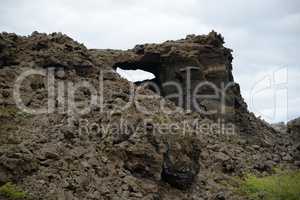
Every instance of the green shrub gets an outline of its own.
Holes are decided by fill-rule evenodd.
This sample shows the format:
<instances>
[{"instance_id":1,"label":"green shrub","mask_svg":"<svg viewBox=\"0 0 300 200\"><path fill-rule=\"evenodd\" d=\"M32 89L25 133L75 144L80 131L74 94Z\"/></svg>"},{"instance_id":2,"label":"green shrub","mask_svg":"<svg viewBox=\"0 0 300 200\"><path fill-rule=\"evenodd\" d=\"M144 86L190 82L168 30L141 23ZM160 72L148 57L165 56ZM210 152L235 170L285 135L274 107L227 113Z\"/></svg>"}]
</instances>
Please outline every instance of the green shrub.
<instances>
[{"instance_id":1,"label":"green shrub","mask_svg":"<svg viewBox=\"0 0 300 200\"><path fill-rule=\"evenodd\" d=\"M0 195L8 198L14 200L25 199L27 195L26 193L17 188L17 186L9 182L4 185L0 187Z\"/></svg>"},{"instance_id":2,"label":"green shrub","mask_svg":"<svg viewBox=\"0 0 300 200\"><path fill-rule=\"evenodd\" d=\"M296 172L287 172L265 177L258 178L258 177L252 175L248 175L241 187L242 192L244 193L252 199L257 200L259 199L264 200L300 200L300 171Z\"/></svg>"}]
</instances>

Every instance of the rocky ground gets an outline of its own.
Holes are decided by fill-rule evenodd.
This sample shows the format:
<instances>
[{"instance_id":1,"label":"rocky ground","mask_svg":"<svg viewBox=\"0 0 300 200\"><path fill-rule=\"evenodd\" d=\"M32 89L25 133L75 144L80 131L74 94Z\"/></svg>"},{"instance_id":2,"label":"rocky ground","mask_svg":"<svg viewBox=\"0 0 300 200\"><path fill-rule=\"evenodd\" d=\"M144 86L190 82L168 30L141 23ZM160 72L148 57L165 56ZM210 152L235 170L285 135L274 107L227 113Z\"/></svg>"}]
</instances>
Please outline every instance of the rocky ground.
<instances>
[{"instance_id":1,"label":"rocky ground","mask_svg":"<svg viewBox=\"0 0 300 200\"><path fill-rule=\"evenodd\" d=\"M222 37L214 32L208 35L196 36L192 35L182 40L170 41L160 44L151 44L139 45L129 51L88 49L83 45L60 33L44 34L36 32L28 37L3 32L0 37L0 186L11 182L26 192L26 199L63 199L70 200L93 199L97 200L122 199L143 199L148 200L171 199L214 199L218 200L229 199L247 199L236 191L245 173L264 175L273 174L275 167L296 170L300 165L299 119L288 123L286 132L277 129L255 117L252 113L248 112L247 107L242 98L237 84L232 88L228 106L235 111L220 117L225 121L234 123L237 128L233 135L220 134L220 127L204 131L195 126L195 122L213 124L219 116L207 116L197 112L185 112L178 107L178 103L162 97L172 91L164 89L164 94L159 95L146 87L139 87L120 77L115 71L116 67L131 69L138 65L144 70L153 72L157 78L156 83L177 79L180 64L196 65L201 69L197 75L196 81L210 80L216 83L233 81L231 61L231 51L223 46L224 41ZM103 92L102 98L97 99L103 107L95 104L87 114L79 114L64 99L70 98L68 90L61 87L67 83L79 83L85 81ZM24 105L30 108L38 108L47 105L49 99L48 88L54 87L54 112L39 114L29 114L17 108L13 91L17 79L25 70L40 70L52 69L56 82L51 85L45 76L34 75L22 82L20 92ZM142 113L136 104L129 104L133 91L138 91L147 98L136 99L144 107L152 113ZM91 92L81 88L76 93L75 100L83 104L90 100ZM175 113L169 114L162 111L159 105L161 101L165 101L165 108ZM176 124L177 128L160 129L161 125ZM99 86L99 74L105 71L103 75L103 84ZM202 105L207 108L211 103L203 100ZM4 195L0 193L0 199L8 199ZM221 72L215 69L219 66L223 67Z\"/></svg>"}]
</instances>

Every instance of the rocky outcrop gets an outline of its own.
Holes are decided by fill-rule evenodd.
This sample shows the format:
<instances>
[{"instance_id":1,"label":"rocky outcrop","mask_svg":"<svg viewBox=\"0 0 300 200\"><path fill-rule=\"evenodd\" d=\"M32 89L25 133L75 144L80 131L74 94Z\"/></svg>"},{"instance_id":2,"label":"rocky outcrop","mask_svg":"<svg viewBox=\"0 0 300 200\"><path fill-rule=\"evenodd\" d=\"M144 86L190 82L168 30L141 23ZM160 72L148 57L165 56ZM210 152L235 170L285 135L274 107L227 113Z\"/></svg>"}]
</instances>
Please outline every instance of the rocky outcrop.
<instances>
[{"instance_id":1,"label":"rocky outcrop","mask_svg":"<svg viewBox=\"0 0 300 200\"><path fill-rule=\"evenodd\" d=\"M296 135L297 133L299 136L300 130L300 118L299 118L292 120L287 123L287 128L288 130L287 129L288 132Z\"/></svg>"},{"instance_id":2,"label":"rocky outcrop","mask_svg":"<svg viewBox=\"0 0 300 200\"><path fill-rule=\"evenodd\" d=\"M8 182L12 182L24 190L31 199L97 199L101 200L112 199L142 199L146 200L173 199L245 199L223 184L234 181L234 177L241 176L245 172L251 171L255 173L271 173L273 165L293 165L296 156L292 147L294 143L249 112L240 94L238 85L234 82L226 100L226 108L234 112L225 113L225 119L234 123L239 129L231 135L220 133L221 127L215 127L218 115L207 116L200 112L184 111L174 104L178 102L165 98L175 89L163 86L168 81L177 81L188 92L185 81L187 73L181 67L192 66L192 86L202 81L209 81L219 86L223 83L233 82L231 60L231 51L223 46L224 41L220 34L212 32L208 35L196 36L192 35L182 40L170 41L160 44L151 44L139 45L129 51L111 50L89 50L83 45L60 33L55 33L48 35L35 32L31 35L24 37L6 33L0 34L0 180L0 186ZM49 88L54 87L54 112L38 114L29 114L19 109L13 97L13 90L16 79L24 72L33 69L52 69L56 81L54 85L48 84L46 75L32 75L21 84L20 92L24 105L30 108L41 108L49 103ZM103 104L91 106L90 112L82 114L73 110L66 104L72 90L63 86L86 82L102 93L101 98L97 99ZM121 77L113 70L117 67L128 69L143 69L156 75L156 82L162 88L162 96L145 87L134 85ZM88 104L91 97L91 92L85 88L76 90L74 97L79 106ZM151 113L141 112L136 104L128 104L133 95L131 90L138 91L146 98L137 100L140 106L147 108ZM197 99L204 109L218 107L221 101L211 101L207 99ZM161 102L174 113L170 114L162 111L160 107ZM202 123L214 127L210 129L198 129ZM200 94L211 94L209 88L204 88ZM100 86L98 74L105 70Z\"/></svg>"},{"instance_id":3,"label":"rocky outcrop","mask_svg":"<svg viewBox=\"0 0 300 200\"><path fill-rule=\"evenodd\" d=\"M232 50L224 47L224 38L219 34L213 31L206 35L189 35L184 39L173 41L169 41L159 44L150 44L136 45L134 48L124 52L116 51L112 53L113 57L110 63L114 69L119 68L126 70L134 70L138 69L153 73L155 78L145 83L153 82L157 87L155 90L159 89L159 94L172 101L178 106L182 107L187 111L195 111L201 113L212 120L222 119L229 123L234 123L236 126L236 131L246 135L246 140L248 135L257 142L268 143L276 133L273 128L254 116L254 114L249 112L243 98L242 98L239 85L235 83L232 73ZM91 50L92 54L98 62L103 62L105 55L102 50ZM265 141L260 140L261 137L266 137ZM182 90L182 94L180 95L180 89ZM152 88L150 83L149 89Z\"/></svg>"},{"instance_id":4,"label":"rocky outcrop","mask_svg":"<svg viewBox=\"0 0 300 200\"><path fill-rule=\"evenodd\" d=\"M208 35L199 36L191 35L184 40L172 41L168 41L161 44L152 44L138 45L133 49L125 52L130 55L127 59L116 62L113 66L115 68L129 69L134 70L139 69L153 73L156 77L153 81L160 87L162 96L167 96L178 92L176 87L169 85L164 85L169 82L177 82L183 89L183 102L181 106L187 109L197 110L192 101L192 98L188 98L187 95L192 95L199 83L206 81L213 83L219 89L223 83L225 86L233 81L231 60L232 60L231 50L226 48L223 46L224 42L222 36L213 31ZM202 87L204 88L199 88L198 95L205 95L213 94L212 88ZM205 105L205 99L200 98L196 100L199 101L200 107L203 106L203 109L208 109L209 105ZM209 104L215 106L209 109L217 108L219 109L220 105L211 103L212 99ZM179 105L178 99L170 99L177 103ZM231 87L238 87L237 85ZM219 103L220 99L216 101Z\"/></svg>"}]
</instances>

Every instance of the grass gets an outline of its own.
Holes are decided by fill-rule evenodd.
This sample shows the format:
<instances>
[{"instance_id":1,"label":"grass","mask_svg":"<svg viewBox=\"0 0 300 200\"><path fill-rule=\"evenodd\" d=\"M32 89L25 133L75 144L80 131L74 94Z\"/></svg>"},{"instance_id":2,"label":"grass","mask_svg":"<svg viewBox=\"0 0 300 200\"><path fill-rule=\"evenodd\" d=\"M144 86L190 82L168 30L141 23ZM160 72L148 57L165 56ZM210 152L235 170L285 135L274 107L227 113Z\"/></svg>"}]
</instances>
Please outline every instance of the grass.
<instances>
[{"instance_id":1,"label":"grass","mask_svg":"<svg viewBox=\"0 0 300 200\"><path fill-rule=\"evenodd\" d=\"M0 118L5 118L12 119L17 117L22 118L27 118L31 117L31 115L27 113L23 112L17 108L13 106L9 106L5 107L4 106L0 106Z\"/></svg>"},{"instance_id":2,"label":"grass","mask_svg":"<svg viewBox=\"0 0 300 200\"><path fill-rule=\"evenodd\" d=\"M5 107L4 106L0 106L0 117L6 118L13 117L16 115L17 111L18 110L14 107L9 106Z\"/></svg>"},{"instance_id":3,"label":"grass","mask_svg":"<svg viewBox=\"0 0 300 200\"><path fill-rule=\"evenodd\" d=\"M23 191L18 188L16 188L18 187L10 182L9 182L4 185L0 187L0 195L10 199L13 200L18 200L25 199L27 196L27 194Z\"/></svg>"},{"instance_id":4,"label":"grass","mask_svg":"<svg viewBox=\"0 0 300 200\"><path fill-rule=\"evenodd\" d=\"M300 200L300 170L295 172L281 172L277 174L270 176L262 177L260 178L253 175L247 175L245 180L241 187L241 192L247 195L250 199L257 200Z\"/></svg>"},{"instance_id":5,"label":"grass","mask_svg":"<svg viewBox=\"0 0 300 200\"><path fill-rule=\"evenodd\" d=\"M3 144L8 144L6 143L14 144L18 143L18 139L14 136L15 134L20 128L21 127L25 125L28 119L32 117L30 114L23 112L16 107L11 105L9 106L0 106L0 146Z\"/></svg>"}]
</instances>

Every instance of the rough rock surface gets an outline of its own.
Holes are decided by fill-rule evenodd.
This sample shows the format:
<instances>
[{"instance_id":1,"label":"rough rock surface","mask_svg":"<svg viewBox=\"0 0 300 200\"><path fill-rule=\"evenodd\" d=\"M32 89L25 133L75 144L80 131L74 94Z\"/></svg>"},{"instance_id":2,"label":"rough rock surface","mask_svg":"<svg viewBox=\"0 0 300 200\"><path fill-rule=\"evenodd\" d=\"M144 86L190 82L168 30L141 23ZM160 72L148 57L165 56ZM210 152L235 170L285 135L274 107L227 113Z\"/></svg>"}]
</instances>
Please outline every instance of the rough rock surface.
<instances>
[{"instance_id":1,"label":"rough rock surface","mask_svg":"<svg viewBox=\"0 0 300 200\"><path fill-rule=\"evenodd\" d=\"M148 44L138 45L134 48L124 52L114 51L111 65L114 69L118 67L125 70L134 70L139 69L153 73L156 77L151 81L158 85L161 95L166 97L179 92L177 88L171 85L163 85L170 82L176 82L183 89L182 102L177 98L167 98L179 106L186 108L184 109L202 112L208 117L215 120L221 117L228 122L233 122L240 133L246 134L246 140L248 134L259 137L267 137L266 144L269 137L273 137L276 132L262 121L255 117L253 113L249 113L246 104L241 96L239 84L235 83L232 73L232 50L223 46L224 40L222 36L213 31L206 35L189 35L184 39L173 41L169 41L159 44ZM217 95L217 98L204 98L200 97L196 99L197 103L193 103L193 98L189 98L195 91L200 95ZM99 62L103 61L103 50L91 50L91 52ZM199 83L208 82L213 84L213 86L208 85L198 88ZM255 142L264 142L259 139ZM206 114L213 111L213 114ZM223 96L222 92L226 93Z\"/></svg>"},{"instance_id":2,"label":"rough rock surface","mask_svg":"<svg viewBox=\"0 0 300 200\"><path fill-rule=\"evenodd\" d=\"M180 71L180 66L191 65L198 67L195 73L195 82L209 80L216 83L233 81L230 50L222 46L225 40L218 34L213 32L206 36L189 36L185 39L157 44L138 45L132 50L125 51L113 50L89 50L83 45L60 33L54 33L49 35L36 32L29 36L23 37L7 33L0 33L0 186L8 182L13 182L28 193L29 199L64 199L68 200L95 199L103 200L114 199L141 199L148 200L171 199L245 199L225 184L237 185L234 178L241 175L246 171L257 173L271 173L273 166L278 165L293 167L300 148L286 135L281 134L249 112L240 94L238 85L234 84L228 103L235 111L224 118L236 124L238 128L234 135L221 134L215 129L200 131L194 126L195 122L215 123L216 116L208 117L196 112L183 112L171 101L165 100L166 107L177 112L168 115L160 110L159 102L165 99L148 88L133 85L133 89L149 98L142 99L140 103L153 113L141 113L135 105L126 106L131 96L131 83L121 78L114 70L118 66L125 69L132 69L137 66L156 75L158 83L162 84L167 81L176 79L182 83L183 76ZM55 99L55 112L46 114L27 114L18 109L13 98L14 83L20 74L28 69L54 69L56 82L80 83L85 80L99 90L98 73L106 69L103 79L103 109L95 105L88 114L79 114L75 112L69 112L65 102ZM49 97L47 91L51 87L44 76L35 75L24 81L20 89L24 105L33 108L39 108L47 104ZM83 102L90 98L89 92L83 89L76 92L76 101ZM157 128L161 125L176 123L178 128L161 130ZM68 91L64 90L59 98L68 96ZM164 97L172 91L163 88ZM210 104L202 99L204 108ZM56 83L54 87L57 92L59 87Z\"/></svg>"},{"instance_id":3,"label":"rough rock surface","mask_svg":"<svg viewBox=\"0 0 300 200\"><path fill-rule=\"evenodd\" d=\"M298 134L300 133L300 118L298 118L293 120L292 120L287 123L287 127L288 129L287 131L293 134L293 133L295 134L299 133Z\"/></svg>"}]
</instances>

